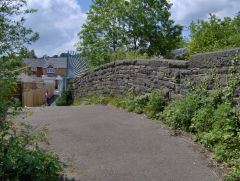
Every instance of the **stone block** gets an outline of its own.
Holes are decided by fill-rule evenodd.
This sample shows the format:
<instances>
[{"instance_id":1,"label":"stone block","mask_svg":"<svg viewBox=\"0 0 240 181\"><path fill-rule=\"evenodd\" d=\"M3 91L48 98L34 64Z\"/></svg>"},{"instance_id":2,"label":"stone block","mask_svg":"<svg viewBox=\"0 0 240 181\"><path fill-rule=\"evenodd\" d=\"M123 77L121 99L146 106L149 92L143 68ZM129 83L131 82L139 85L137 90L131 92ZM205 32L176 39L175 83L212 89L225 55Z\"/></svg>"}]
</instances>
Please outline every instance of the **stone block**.
<instances>
[{"instance_id":1,"label":"stone block","mask_svg":"<svg viewBox=\"0 0 240 181\"><path fill-rule=\"evenodd\" d=\"M168 64L169 68L188 68L188 61L173 60L172 60L170 61L169 62L169 66Z\"/></svg>"},{"instance_id":2,"label":"stone block","mask_svg":"<svg viewBox=\"0 0 240 181\"><path fill-rule=\"evenodd\" d=\"M170 94L169 99L172 100L178 99L182 97L182 95L180 94L176 94L172 92L170 92Z\"/></svg>"},{"instance_id":3,"label":"stone block","mask_svg":"<svg viewBox=\"0 0 240 181\"><path fill-rule=\"evenodd\" d=\"M136 60L135 65L143 65L148 66L149 65L149 61L151 60Z\"/></svg>"},{"instance_id":4,"label":"stone block","mask_svg":"<svg viewBox=\"0 0 240 181\"><path fill-rule=\"evenodd\" d=\"M218 67L229 66L231 65L231 60L237 55L239 58L240 56L240 48L236 48L234 49L224 50L220 51L210 52L198 54L190 56L189 67L192 68L213 68L214 66Z\"/></svg>"},{"instance_id":5,"label":"stone block","mask_svg":"<svg viewBox=\"0 0 240 181\"><path fill-rule=\"evenodd\" d=\"M188 69L190 70L181 70L180 68L180 72L182 76L191 75L192 74L192 70Z\"/></svg>"}]
</instances>

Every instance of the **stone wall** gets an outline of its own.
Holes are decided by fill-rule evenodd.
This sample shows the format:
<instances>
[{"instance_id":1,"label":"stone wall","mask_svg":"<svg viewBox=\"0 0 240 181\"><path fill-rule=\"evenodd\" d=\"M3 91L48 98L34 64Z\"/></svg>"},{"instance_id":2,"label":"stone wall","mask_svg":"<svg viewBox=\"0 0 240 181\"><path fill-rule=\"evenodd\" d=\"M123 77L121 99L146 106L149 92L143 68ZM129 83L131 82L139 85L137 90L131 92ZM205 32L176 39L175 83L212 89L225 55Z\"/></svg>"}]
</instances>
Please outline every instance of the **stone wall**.
<instances>
[{"instance_id":1,"label":"stone wall","mask_svg":"<svg viewBox=\"0 0 240 181\"><path fill-rule=\"evenodd\" d=\"M225 85L227 80L229 66L231 65L231 61L236 55L240 58L240 48L233 49L194 55L190 57L190 61L168 60L124 60L110 63L103 65L88 72L79 78L74 79L69 81L72 92L75 97L81 97L91 93L102 94L108 94L119 95L124 94L132 88L137 92L160 91L170 99L174 99L184 94L188 91L186 86L190 79L194 81L198 84L203 76L204 76L210 71L212 67L216 67L216 70L220 77L222 84Z\"/></svg>"}]
</instances>

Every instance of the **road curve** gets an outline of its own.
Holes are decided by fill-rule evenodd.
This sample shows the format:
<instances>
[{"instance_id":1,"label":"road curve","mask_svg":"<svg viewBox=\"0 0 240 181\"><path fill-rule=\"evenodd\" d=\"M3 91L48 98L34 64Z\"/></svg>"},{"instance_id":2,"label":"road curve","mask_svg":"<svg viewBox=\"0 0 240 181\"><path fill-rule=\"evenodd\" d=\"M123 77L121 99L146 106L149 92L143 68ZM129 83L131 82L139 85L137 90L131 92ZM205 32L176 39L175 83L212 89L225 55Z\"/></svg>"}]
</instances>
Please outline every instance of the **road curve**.
<instances>
[{"instance_id":1,"label":"road curve","mask_svg":"<svg viewBox=\"0 0 240 181\"><path fill-rule=\"evenodd\" d=\"M23 120L19 116L17 121L23 121L39 127L46 126L49 131L50 144L49 149L56 151L63 162L70 166L66 177L70 180L91 181L212 181L219 180L214 171L208 165L208 161L204 155L192 149L194 144L181 137L175 137L170 135L168 130L163 124L158 121L145 118L144 116L126 112L122 110L106 106L96 105L90 105L88 106L64 107L45 107L31 108L32 115Z\"/></svg>"}]
</instances>

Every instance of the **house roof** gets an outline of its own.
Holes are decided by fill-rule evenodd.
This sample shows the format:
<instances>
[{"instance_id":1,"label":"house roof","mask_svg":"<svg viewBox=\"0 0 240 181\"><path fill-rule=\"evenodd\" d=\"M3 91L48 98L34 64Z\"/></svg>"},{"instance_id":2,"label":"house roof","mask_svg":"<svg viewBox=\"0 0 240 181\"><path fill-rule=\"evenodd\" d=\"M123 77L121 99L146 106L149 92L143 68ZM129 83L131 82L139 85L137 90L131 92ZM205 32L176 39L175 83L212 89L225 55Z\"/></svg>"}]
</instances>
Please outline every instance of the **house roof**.
<instances>
[{"instance_id":1,"label":"house roof","mask_svg":"<svg viewBox=\"0 0 240 181\"><path fill-rule=\"evenodd\" d=\"M36 59L24 58L23 61L28 65L32 67L39 67L46 68L50 65L51 65L55 68L67 68L67 59L66 57L64 58L50 58Z\"/></svg>"},{"instance_id":2,"label":"house roof","mask_svg":"<svg viewBox=\"0 0 240 181\"><path fill-rule=\"evenodd\" d=\"M67 68L67 58L47 58L46 60L45 58L45 63L43 67L46 68L50 65L53 65L54 68Z\"/></svg>"},{"instance_id":3,"label":"house roof","mask_svg":"<svg viewBox=\"0 0 240 181\"><path fill-rule=\"evenodd\" d=\"M44 59L36 59L24 58L23 61L28 65L32 67L43 67L45 63Z\"/></svg>"}]
</instances>

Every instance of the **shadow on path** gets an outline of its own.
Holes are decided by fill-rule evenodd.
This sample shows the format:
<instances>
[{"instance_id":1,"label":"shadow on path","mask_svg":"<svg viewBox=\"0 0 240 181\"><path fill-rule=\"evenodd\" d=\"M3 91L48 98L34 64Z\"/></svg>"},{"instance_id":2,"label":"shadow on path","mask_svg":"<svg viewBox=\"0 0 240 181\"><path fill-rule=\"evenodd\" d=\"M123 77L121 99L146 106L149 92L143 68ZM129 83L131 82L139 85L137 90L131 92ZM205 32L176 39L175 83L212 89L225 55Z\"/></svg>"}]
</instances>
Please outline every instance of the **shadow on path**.
<instances>
[{"instance_id":1,"label":"shadow on path","mask_svg":"<svg viewBox=\"0 0 240 181\"><path fill-rule=\"evenodd\" d=\"M54 95L50 98L49 105L50 106L56 106L56 99L60 96L56 95Z\"/></svg>"}]
</instances>

